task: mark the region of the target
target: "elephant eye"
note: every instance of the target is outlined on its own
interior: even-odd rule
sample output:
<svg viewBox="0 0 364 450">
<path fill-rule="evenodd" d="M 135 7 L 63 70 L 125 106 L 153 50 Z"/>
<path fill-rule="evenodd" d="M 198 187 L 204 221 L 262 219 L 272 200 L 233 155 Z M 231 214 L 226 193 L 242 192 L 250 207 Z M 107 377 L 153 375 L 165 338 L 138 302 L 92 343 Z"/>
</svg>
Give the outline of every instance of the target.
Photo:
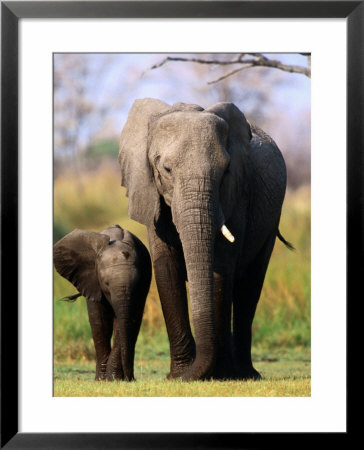
<svg viewBox="0 0 364 450">
<path fill-rule="evenodd" d="M 130 255 L 130 253 L 126 251 L 122 251 L 122 253 L 126 260 L 127 259 L 128 259 Z"/>
<path fill-rule="evenodd" d="M 170 168 L 166 166 L 164 166 L 164 170 L 169 174 L 170 174 L 172 170 Z"/>
</svg>

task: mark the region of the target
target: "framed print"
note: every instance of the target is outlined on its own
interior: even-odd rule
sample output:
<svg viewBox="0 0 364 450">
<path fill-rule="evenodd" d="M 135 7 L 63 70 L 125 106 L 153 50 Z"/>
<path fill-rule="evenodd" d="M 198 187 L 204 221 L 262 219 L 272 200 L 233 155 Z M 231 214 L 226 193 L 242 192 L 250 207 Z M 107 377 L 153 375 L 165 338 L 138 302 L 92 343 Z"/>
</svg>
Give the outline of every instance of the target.
<svg viewBox="0 0 364 450">
<path fill-rule="evenodd" d="M 5 448 L 216 448 L 258 447 L 277 439 L 309 441 L 312 432 L 316 438 L 334 433 L 337 440 L 349 438 L 347 402 L 348 364 L 347 303 L 357 292 L 357 283 L 364 268 L 362 227 L 363 77 L 364 6 L 362 2 L 189 1 L 79 2 L 9 2 L 1 3 L 2 62 L 1 257 L 1 446 Z M 105 165 L 102 178 L 99 155 L 110 155 L 116 163 L 114 128 L 119 135 L 129 115 L 128 126 L 132 128 L 133 100 L 154 95 L 166 103 L 155 100 L 159 114 L 146 122 L 149 134 L 166 115 L 165 104 L 174 105 L 174 114 L 184 115 L 184 140 L 192 128 L 196 129 L 195 144 L 200 133 L 206 137 L 206 125 L 195 126 L 196 112 L 205 109 L 219 117 L 219 127 L 231 120 L 218 101 L 232 102 L 245 112 L 251 140 L 256 132 L 249 122 L 256 118 L 264 123 L 264 108 L 273 108 L 271 128 L 277 132 L 279 143 L 296 148 L 296 159 L 286 161 L 290 185 L 312 183 L 312 189 L 300 189 L 300 215 L 282 224 L 277 237 L 288 245 L 289 238 L 282 225 L 296 236 L 296 260 L 305 252 L 311 266 L 304 286 L 292 287 L 299 274 L 291 260 L 282 263 L 291 276 L 286 283 L 295 292 L 290 297 L 288 288 L 272 282 L 269 300 L 273 305 L 277 296 L 288 294 L 291 304 L 284 312 L 266 308 L 267 330 L 262 340 L 271 339 L 272 347 L 256 351 L 261 367 L 272 367 L 278 358 L 271 348 L 278 343 L 299 352 L 303 372 L 292 372 L 289 359 L 280 376 L 281 392 L 260 381 L 239 381 L 242 390 L 232 394 L 233 386 L 221 381 L 215 394 L 208 390 L 217 381 L 203 381 L 206 390 L 193 396 L 182 381 L 170 397 L 144 381 L 144 395 L 131 391 L 138 383 L 129 383 L 123 395 L 113 394 L 124 381 L 96 383 L 93 359 L 77 366 L 74 361 L 94 352 L 91 331 L 78 331 L 86 343 L 75 357 L 63 336 L 70 332 L 59 327 L 57 314 L 80 304 L 53 306 L 53 291 L 59 285 L 58 298 L 72 295 L 58 274 L 53 282 L 53 244 L 75 228 L 99 230 L 118 222 L 148 245 L 144 227 L 108 213 L 118 201 L 119 177 Z M 128 189 L 130 216 L 145 225 L 144 212 L 151 210 L 155 198 L 144 183 L 142 193 L 133 195 L 128 179 L 134 167 L 120 156 L 123 186 Z M 278 75 L 275 79 L 278 95 L 263 89 L 266 75 L 247 77 L 254 66 L 278 66 L 289 78 L 294 71 L 307 83 L 298 91 L 290 90 L 290 83 Z M 176 217 L 178 211 L 163 180 L 178 177 L 169 160 L 154 155 L 156 182 L 164 202 L 158 206 Z M 153 337 L 159 360 L 155 360 L 151 377 L 169 369 L 169 344 L 164 331 L 162 345 L 154 333 Z M 200 79 L 214 83 L 241 75 L 244 86 L 231 84 L 210 97 Z M 214 214 L 230 243 L 235 239 L 222 218 L 230 216 L 228 202 Z M 92 91 L 108 105 L 99 117 L 88 113 L 93 109 L 86 91 Z M 87 151 L 90 179 L 86 190 L 79 169 L 82 153 Z M 136 137 L 125 126 L 119 148 L 127 147 Z M 307 107 L 307 116 L 301 116 L 301 129 L 292 123 L 298 107 Z M 98 396 L 79 389 L 88 380 L 100 389 Z M 88 286 L 84 289 L 78 281 L 73 284 L 87 299 L 92 277 L 87 271 Z M 99 202 L 82 210 L 90 189 Z M 59 274 L 74 281 L 77 269 L 63 271 L 55 264 Z M 301 308 L 308 319 L 303 331 L 295 313 Z M 70 132 L 70 122 L 81 140 L 80 151 L 75 151 L 75 139 Z M 312 241 L 296 233 L 304 224 L 312 233 Z M 80 326 L 85 309 L 73 318 L 72 327 Z M 122 366 L 120 378 L 133 378 L 133 372 Z M 221 157 L 225 172 L 234 151 Z M 95 288 L 91 296 L 108 299 L 106 292 Z M 167 232 L 169 250 L 175 240 L 173 229 Z M 119 256 L 130 262 L 130 244 Z M 229 66 L 233 54 L 237 64 L 244 60 L 245 67 Z M 276 329 L 284 321 L 291 334 Z M 104 234 L 97 237 L 99 258 L 101 241 L 107 241 Z M 96 368 L 96 379 L 101 377 L 103 361 Z M 136 123 L 143 124 L 142 111 L 138 109 Z M 72 160 L 73 173 L 63 169 Z M 115 238 L 109 238 L 107 251 L 115 244 Z M 190 287 L 192 270 L 186 261 Z M 130 205 L 139 194 L 139 207 Z M 65 192 L 72 201 L 72 209 L 64 198 Z M 117 183 L 115 198 L 108 194 Z M 149 136 L 148 152 L 155 151 Z M 191 368 L 191 380 L 200 377 Z M 188 64 L 195 64 L 195 75 L 190 71 Z M 183 227 L 173 222 L 181 236 Z M 153 310 L 147 320 L 157 320 Z M 118 72 L 107 70 L 118 63 Z M 171 131 L 176 123 L 164 124 Z M 82 215 L 93 218 L 82 223 Z M 215 70 L 220 64 L 229 70 Z M 166 380 L 163 389 L 172 389 Z M 224 142 L 234 142 L 231 135 Z M 167 326 L 171 342 L 171 326 Z"/>
</svg>

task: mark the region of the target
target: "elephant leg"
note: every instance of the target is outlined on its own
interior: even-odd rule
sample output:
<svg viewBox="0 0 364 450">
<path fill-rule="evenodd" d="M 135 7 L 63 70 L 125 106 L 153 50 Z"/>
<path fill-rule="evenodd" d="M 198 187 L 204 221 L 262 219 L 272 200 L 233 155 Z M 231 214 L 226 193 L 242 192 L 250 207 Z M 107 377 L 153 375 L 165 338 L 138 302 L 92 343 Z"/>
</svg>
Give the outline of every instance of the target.
<svg viewBox="0 0 364 450">
<path fill-rule="evenodd" d="M 107 362 L 106 375 L 106 380 L 111 381 L 119 379 L 124 379 L 124 375 L 122 367 L 121 360 L 120 333 L 118 324 L 116 318 L 114 318 L 113 325 L 113 343 L 111 351 Z"/>
<path fill-rule="evenodd" d="M 230 379 L 235 378 L 235 368 L 233 358 L 233 351 L 231 325 L 233 290 L 234 275 L 239 254 L 241 250 L 241 243 L 235 243 L 234 247 L 222 235 L 218 235 L 215 244 L 214 267 L 213 280 L 214 278 L 214 312 L 218 346 L 217 357 L 212 377 L 216 379 Z M 242 230 L 240 217 L 237 217 L 237 223 L 229 223 L 229 227 L 232 229 Z M 242 237 L 240 236 L 239 242 L 243 241 Z"/>
<path fill-rule="evenodd" d="M 252 325 L 257 305 L 261 292 L 270 257 L 274 246 L 276 235 L 270 236 L 261 250 L 252 263 L 251 263 L 244 269 L 242 274 L 236 281 L 234 286 L 233 307 L 233 341 L 235 366 L 238 379 L 261 379 L 261 375 L 253 367 L 251 355 L 252 333 Z"/>
<path fill-rule="evenodd" d="M 212 376 L 214 379 L 226 379 L 233 378 L 235 374 L 232 353 L 231 319 L 232 289 L 232 284 L 228 275 L 224 275 L 214 272 L 214 304 L 215 320 L 218 345 L 217 358 Z"/>
<path fill-rule="evenodd" d="M 111 343 L 110 343 L 113 330 L 113 321 L 114 315 L 110 306 L 103 300 L 100 302 L 95 302 L 87 299 L 87 308 L 96 354 L 96 373 L 95 380 L 104 380 L 106 376 L 107 364 L 111 348 Z"/>
<path fill-rule="evenodd" d="M 183 259 L 178 251 L 161 240 L 153 230 L 148 229 L 148 236 L 155 276 L 170 344 L 170 353 L 171 359 L 170 372 L 166 378 L 175 378 L 181 376 L 184 371 L 192 364 L 195 354 L 195 344 L 191 331 L 188 312 L 186 286 L 185 284 L 186 272 Z"/>
</svg>

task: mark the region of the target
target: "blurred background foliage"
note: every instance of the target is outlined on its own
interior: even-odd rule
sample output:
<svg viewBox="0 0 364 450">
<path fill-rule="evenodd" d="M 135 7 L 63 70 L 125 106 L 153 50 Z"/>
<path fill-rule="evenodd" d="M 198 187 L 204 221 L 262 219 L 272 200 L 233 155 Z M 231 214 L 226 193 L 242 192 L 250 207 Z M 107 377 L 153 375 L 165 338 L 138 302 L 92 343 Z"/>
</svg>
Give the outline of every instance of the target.
<svg viewBox="0 0 364 450">
<path fill-rule="evenodd" d="M 75 227 L 97 231 L 117 223 L 133 232 L 148 246 L 145 227 L 128 218 L 125 191 L 120 185 L 120 174 L 117 158 L 119 137 L 130 108 L 136 98 L 154 97 L 171 104 L 178 102 L 195 103 L 205 108 L 219 101 L 233 102 L 241 109 L 249 120 L 264 129 L 277 143 L 285 158 L 288 174 L 288 187 L 280 227 L 282 234 L 297 247 L 295 252 L 288 251 L 281 243 L 277 242 L 269 268 L 254 324 L 254 346 L 268 348 L 310 346 L 310 107 L 310 79 L 303 75 L 265 67 L 252 67 L 216 82 L 228 72 L 226 66 L 217 64 L 203 64 L 188 62 L 168 62 L 155 69 L 149 70 L 167 57 L 163 54 L 54 54 L 54 243 Z M 54 348 L 56 361 L 78 358 L 93 359 L 94 352 L 85 303 L 82 299 L 73 304 L 54 302 Z M 168 342 L 154 279 L 146 304 L 141 334 L 138 343 L 139 349 L 152 352 L 157 342 L 167 358 Z M 54 281 L 54 298 L 58 299 L 76 290 L 55 272 Z M 268 55 L 287 64 L 309 65 L 308 57 L 298 54 Z M 238 56 L 231 54 L 209 54 L 187 55 L 183 58 L 216 59 L 227 62 Z"/>
</svg>

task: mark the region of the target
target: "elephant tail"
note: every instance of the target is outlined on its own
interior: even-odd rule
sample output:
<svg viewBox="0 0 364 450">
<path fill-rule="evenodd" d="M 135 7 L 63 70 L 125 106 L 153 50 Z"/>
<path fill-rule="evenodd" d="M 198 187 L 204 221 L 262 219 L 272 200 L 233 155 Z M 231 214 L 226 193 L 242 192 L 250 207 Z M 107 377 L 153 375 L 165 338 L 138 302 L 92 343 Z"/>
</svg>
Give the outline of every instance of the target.
<svg viewBox="0 0 364 450">
<path fill-rule="evenodd" d="M 79 293 L 76 293 L 76 294 L 64 297 L 58 300 L 59 301 L 75 302 L 79 296 L 80 297 L 83 294 Z"/>
<path fill-rule="evenodd" d="M 289 242 L 285 240 L 285 239 L 281 234 L 278 228 L 277 232 L 277 236 L 280 241 L 284 243 L 285 246 L 291 250 L 295 250 L 294 246 Z"/>
</svg>

